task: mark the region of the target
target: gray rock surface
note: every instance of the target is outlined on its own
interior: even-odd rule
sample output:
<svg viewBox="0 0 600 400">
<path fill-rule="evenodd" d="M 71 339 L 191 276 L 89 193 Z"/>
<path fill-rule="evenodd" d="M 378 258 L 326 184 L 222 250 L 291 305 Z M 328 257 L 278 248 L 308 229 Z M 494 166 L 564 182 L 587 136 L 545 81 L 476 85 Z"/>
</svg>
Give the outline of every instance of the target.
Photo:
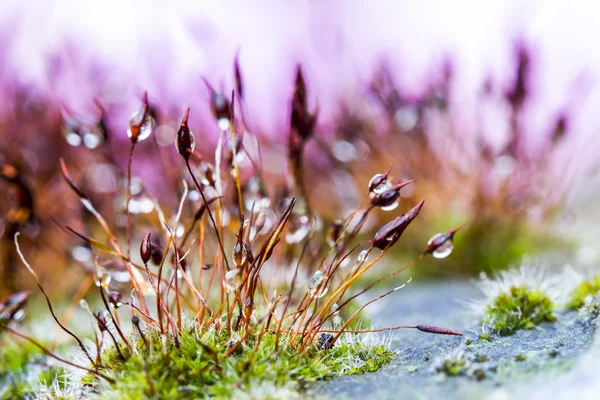
<svg viewBox="0 0 600 400">
<path fill-rule="evenodd" d="M 396 333 L 392 345 L 398 354 L 393 362 L 379 371 L 364 375 L 343 377 L 317 384 L 309 389 L 309 394 L 324 398 L 373 399 L 467 399 L 558 398 L 567 397 L 574 381 L 582 384 L 575 373 L 579 368 L 587 370 L 600 363 L 586 355 L 579 360 L 580 356 L 587 351 L 600 355 L 600 345 L 595 345 L 589 351 L 594 335 L 594 323 L 581 317 L 577 312 L 558 313 L 558 322 L 544 324 L 534 330 L 517 332 L 509 337 L 493 336 L 491 341 L 479 339 L 481 328 L 468 303 L 479 296 L 478 290 L 469 282 L 442 282 L 418 285 L 413 283 L 395 295 L 375 304 L 370 311 L 372 321 L 379 327 L 389 326 L 426 324 L 449 328 L 464 333 L 463 337 L 435 335 L 412 330 L 401 330 Z M 451 376 L 437 370 L 444 359 L 460 357 L 468 361 L 460 376 Z M 579 366 L 585 360 L 587 367 Z M 600 398 L 598 391 L 595 398 Z"/>
</svg>

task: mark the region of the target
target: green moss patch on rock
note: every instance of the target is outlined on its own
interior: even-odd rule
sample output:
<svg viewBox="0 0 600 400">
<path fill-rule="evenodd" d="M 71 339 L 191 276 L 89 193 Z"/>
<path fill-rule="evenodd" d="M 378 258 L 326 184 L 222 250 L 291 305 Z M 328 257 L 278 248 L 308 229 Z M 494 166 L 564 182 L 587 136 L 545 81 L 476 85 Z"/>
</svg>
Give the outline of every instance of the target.
<svg viewBox="0 0 600 400">
<path fill-rule="evenodd" d="M 572 309 L 579 309 L 586 303 L 586 299 L 593 296 L 600 291 L 600 276 L 594 276 L 593 278 L 584 281 L 577 285 L 570 295 L 570 299 L 567 304 L 567 308 Z"/>
<path fill-rule="evenodd" d="M 493 331 L 504 336 L 509 335 L 518 330 L 525 329 L 532 329 L 543 322 L 552 322 L 556 320 L 554 313 L 554 305 L 550 298 L 540 290 L 534 289 L 522 284 L 521 286 L 513 286 L 498 295 L 486 309 L 482 322 L 490 326 Z"/>
<path fill-rule="evenodd" d="M 162 399 L 195 398 L 215 397 L 220 398 L 230 398 L 240 392 L 261 391 L 265 393 L 254 393 L 259 397 L 286 397 L 298 392 L 308 383 L 343 375 L 361 374 L 375 371 L 393 359 L 395 355 L 383 344 L 370 346 L 360 342 L 360 338 L 349 341 L 341 341 L 329 350 L 322 350 L 315 346 L 306 352 L 298 353 L 293 347 L 284 345 L 285 341 L 280 338 L 280 346 L 276 350 L 274 334 L 265 334 L 257 347 L 255 339 L 248 339 L 227 357 L 225 356 L 237 342 L 229 339 L 225 334 L 211 331 L 202 334 L 188 332 L 180 336 L 181 346 L 177 349 L 172 341 L 164 341 L 158 332 L 147 332 L 148 348 L 141 338 L 134 339 L 135 352 L 124 350 L 124 359 L 112 348 L 105 351 L 103 355 L 104 363 L 111 376 L 115 378 L 115 384 L 103 383 L 97 388 L 102 398 L 141 399 L 154 396 Z"/>
<path fill-rule="evenodd" d="M 54 363 L 41 353 L 39 349 L 30 343 L 2 340 L 0 343 L 0 398 L 5 399 L 17 399 L 30 398 L 34 394 L 45 388 L 49 391 L 54 382 L 61 382 L 60 378 L 65 374 L 65 370 Z"/>
</svg>

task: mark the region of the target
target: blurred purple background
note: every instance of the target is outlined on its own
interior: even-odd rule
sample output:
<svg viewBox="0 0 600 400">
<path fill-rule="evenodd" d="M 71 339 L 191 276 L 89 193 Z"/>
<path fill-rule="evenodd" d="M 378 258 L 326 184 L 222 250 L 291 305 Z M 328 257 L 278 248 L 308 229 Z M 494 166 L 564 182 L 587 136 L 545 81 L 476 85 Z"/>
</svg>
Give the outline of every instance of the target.
<svg viewBox="0 0 600 400">
<path fill-rule="evenodd" d="M 95 184 L 99 196 L 109 197 L 119 189 L 111 164 L 124 168 L 129 146 L 126 130 L 130 115 L 140 108 L 144 90 L 160 115 L 155 133 L 157 149 L 148 142 L 137 151 L 134 173 L 146 183 L 163 179 L 152 193 L 169 192 L 156 188 L 179 182 L 168 173 L 156 174 L 160 161 L 177 172 L 181 162 L 172 145 L 176 127 L 188 105 L 192 109 L 190 123 L 203 156 L 214 152 L 219 130 L 210 109 L 209 94 L 203 78 L 227 95 L 234 87 L 233 63 L 237 55 L 243 76 L 245 128 L 270 147 L 263 150 L 265 168 L 272 174 L 285 175 L 290 112 L 289 104 L 298 63 L 303 67 L 311 109 L 320 109 L 315 138 L 309 142 L 307 175 L 326 177 L 313 192 L 324 200 L 323 208 L 345 214 L 357 203 L 370 176 L 394 163 L 398 178 L 418 178 L 416 196 L 426 197 L 430 211 L 441 214 L 459 210 L 458 221 L 465 222 L 465 213 L 487 228 L 490 215 L 514 223 L 521 218 L 544 222 L 559 214 L 568 219 L 581 203 L 595 204 L 600 187 L 597 167 L 600 144 L 600 56 L 596 42 L 600 29 L 596 21 L 600 6 L 597 2 L 539 1 L 372 1 L 206 2 L 96 1 L 4 1 L 0 6 L 0 139 L 1 161 L 23 167 L 25 179 L 32 182 L 42 210 L 54 217 L 60 201 L 56 187 L 62 187 L 56 168 L 60 155 Z M 101 113 L 96 101 L 106 110 L 106 121 L 113 136 L 104 151 L 77 152 L 64 142 L 64 118 L 95 125 Z M 337 203 L 323 195 L 323 187 L 344 198 Z"/>
<path fill-rule="evenodd" d="M 283 106 L 289 98 L 295 65 L 299 61 L 305 70 L 312 102 L 320 107 L 320 125 L 326 132 L 328 121 L 338 113 L 340 100 L 361 107 L 366 89 L 375 72 L 384 62 L 407 98 L 423 96 L 430 84 L 451 71 L 449 102 L 455 127 L 465 139 L 477 135 L 484 125 L 486 136 L 494 146 L 501 147 L 509 128 L 506 107 L 480 105 L 480 94 L 484 84 L 502 94 L 515 78 L 515 45 L 521 42 L 531 53 L 531 100 L 525 109 L 524 126 L 529 151 L 534 152 L 552 128 L 551 120 L 567 115 L 569 132 L 576 132 L 563 152 L 578 155 L 578 173 L 591 167 L 597 153 L 600 93 L 597 89 L 600 54 L 595 48 L 597 4 L 583 1 L 574 6 L 569 1 L 486 1 L 426 1 L 320 2 L 314 1 L 233 3 L 145 2 L 5 1 L 0 8 L 0 91 L 2 113 L 10 113 L 16 88 L 25 88 L 27 96 L 63 103 L 81 119 L 98 115 L 92 99 L 111 105 L 111 124 L 124 132 L 129 114 L 139 106 L 142 92 L 148 90 L 151 101 L 177 119 L 188 105 L 192 107 L 192 124 L 198 124 L 208 116 L 207 92 L 200 76 L 208 78 L 216 87 L 228 92 L 233 84 L 232 63 L 238 50 L 244 76 L 251 129 L 271 138 L 285 137 L 288 114 Z"/>
</svg>

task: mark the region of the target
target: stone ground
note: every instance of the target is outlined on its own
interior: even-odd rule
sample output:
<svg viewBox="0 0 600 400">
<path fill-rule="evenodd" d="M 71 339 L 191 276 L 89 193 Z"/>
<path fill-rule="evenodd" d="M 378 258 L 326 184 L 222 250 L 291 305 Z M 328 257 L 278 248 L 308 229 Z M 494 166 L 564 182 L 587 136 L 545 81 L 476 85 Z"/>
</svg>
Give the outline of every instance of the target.
<svg viewBox="0 0 600 400">
<path fill-rule="evenodd" d="M 481 294 L 470 282 L 442 282 L 444 283 L 411 284 L 401 291 L 374 304 L 369 316 L 377 326 L 413 325 L 424 324 L 440 326 L 463 332 L 463 337 L 435 335 L 412 330 L 402 330 L 395 333 L 392 347 L 399 353 L 393 362 L 379 371 L 366 375 L 344 377 L 320 383 L 310 388 L 308 394 L 318 397 L 341 399 L 522 399 L 553 399 L 572 398 L 576 392 L 578 399 L 600 399 L 600 344 L 594 342 L 594 323 L 580 317 L 577 312 L 559 313 L 557 322 L 544 324 L 535 330 L 518 332 L 510 337 L 493 336 L 491 341 L 479 339 L 481 328 L 469 304 Z M 448 376 L 435 370 L 441 359 L 458 354 L 468 360 L 463 376 Z"/>
</svg>

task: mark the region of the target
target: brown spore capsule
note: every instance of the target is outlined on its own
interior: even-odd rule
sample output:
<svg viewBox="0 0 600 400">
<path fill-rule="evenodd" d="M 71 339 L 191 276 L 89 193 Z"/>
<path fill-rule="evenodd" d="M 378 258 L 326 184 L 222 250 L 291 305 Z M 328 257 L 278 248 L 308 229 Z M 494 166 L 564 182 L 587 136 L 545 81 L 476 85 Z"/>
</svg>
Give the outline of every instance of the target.
<svg viewBox="0 0 600 400">
<path fill-rule="evenodd" d="M 151 258 L 152 254 L 151 234 L 152 233 L 148 232 L 143 239 L 140 246 L 140 253 L 142 260 L 145 264 L 147 264 Z"/>
</svg>

